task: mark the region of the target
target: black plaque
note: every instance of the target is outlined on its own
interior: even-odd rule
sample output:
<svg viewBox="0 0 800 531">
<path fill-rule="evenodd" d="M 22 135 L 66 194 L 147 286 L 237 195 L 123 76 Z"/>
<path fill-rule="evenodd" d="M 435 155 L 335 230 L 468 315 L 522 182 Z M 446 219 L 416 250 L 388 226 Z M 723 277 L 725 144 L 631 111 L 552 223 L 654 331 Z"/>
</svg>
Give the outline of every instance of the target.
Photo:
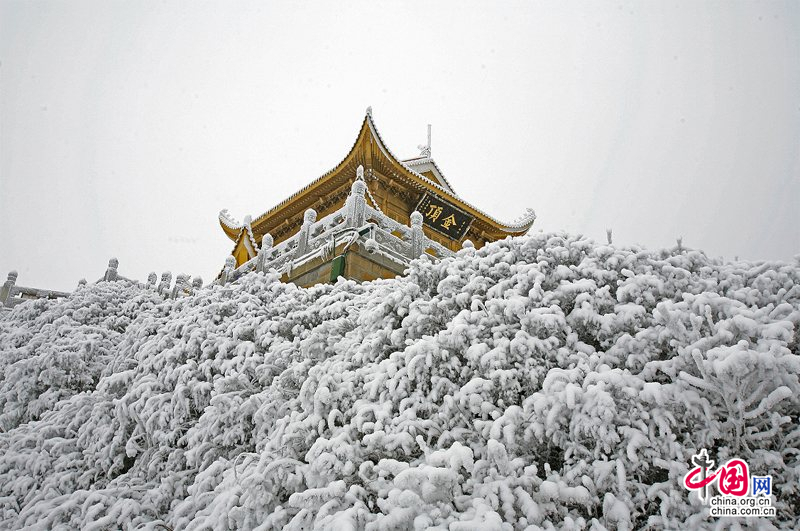
<svg viewBox="0 0 800 531">
<path fill-rule="evenodd" d="M 417 211 L 421 213 L 423 217 L 423 224 L 453 240 L 460 240 L 466 233 L 470 225 L 474 218 L 451 204 L 430 193 L 426 193 L 422 198 L 417 207 Z"/>
</svg>

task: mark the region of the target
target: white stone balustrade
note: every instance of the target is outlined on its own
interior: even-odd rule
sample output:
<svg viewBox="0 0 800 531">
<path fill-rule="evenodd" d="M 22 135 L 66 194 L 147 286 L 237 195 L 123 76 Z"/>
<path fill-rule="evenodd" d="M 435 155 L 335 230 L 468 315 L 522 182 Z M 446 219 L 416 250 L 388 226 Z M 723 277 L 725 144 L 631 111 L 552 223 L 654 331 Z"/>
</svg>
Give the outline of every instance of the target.
<svg viewBox="0 0 800 531">
<path fill-rule="evenodd" d="M 359 166 L 358 171 L 358 177 L 351 186 L 351 191 L 346 201 L 345 208 L 345 215 L 347 226 L 352 228 L 361 227 L 365 222 L 366 208 L 367 206 L 365 196 L 367 186 L 363 179 L 363 166 Z"/>
<path fill-rule="evenodd" d="M 111 258 L 108 263 L 108 267 L 103 278 L 104 281 L 116 281 L 118 278 L 118 269 L 119 261 L 115 258 Z"/>
<path fill-rule="evenodd" d="M 297 237 L 297 246 L 295 250 L 295 256 L 298 257 L 302 256 L 308 252 L 309 240 L 311 229 L 316 220 L 317 214 L 315 210 L 311 209 L 307 209 L 304 214 L 304 220 Z"/>
<path fill-rule="evenodd" d="M 166 296 L 169 292 L 170 287 L 172 279 L 172 275 L 171 272 L 164 272 L 161 277 L 161 281 L 156 291 L 163 296 Z"/>
<path fill-rule="evenodd" d="M 266 271 L 265 267 L 268 260 L 272 253 L 274 239 L 271 234 L 267 233 L 262 238 L 257 257 L 256 270 L 260 272 L 264 272 Z"/>
<path fill-rule="evenodd" d="M 366 249 L 366 242 L 371 239 L 367 250 L 368 254 L 378 254 L 395 263 L 399 269 L 407 267 L 410 261 L 426 254 L 436 258 L 443 258 L 454 254 L 451 250 L 426 236 L 423 229 L 423 216 L 418 212 L 413 212 L 410 217 L 410 226 L 402 224 L 367 204 L 366 196 L 368 191 L 363 166 L 359 166 L 349 195 L 342 208 L 317 221 L 317 212 L 310 208 L 305 212 L 302 226 L 296 234 L 275 245 L 271 234 L 265 234 L 255 257 L 236 268 L 233 257 L 229 256 L 220 276 L 214 283 L 224 285 L 252 271 L 265 272 L 273 269 L 288 274 L 301 265 L 318 257 L 326 259 L 335 247 L 345 241 L 362 241 Z"/>
<path fill-rule="evenodd" d="M 6 280 L 0 289 L 0 309 L 9 309 L 26 300 L 40 299 L 44 298 L 49 299 L 68 297 L 70 293 L 64 292 L 19 286 L 16 283 L 18 276 L 16 271 L 9 272 Z"/>
<path fill-rule="evenodd" d="M 10 271 L 8 274 L 7 279 L 0 290 L 0 306 L 7 306 L 8 301 L 11 299 L 18 275 L 17 271 Z"/>
<path fill-rule="evenodd" d="M 425 238 L 424 231 L 422 226 L 423 222 L 423 218 L 422 214 L 415 210 L 410 216 L 411 226 L 412 231 L 411 236 L 411 254 L 410 258 L 419 258 L 425 250 L 423 247 Z"/>
<path fill-rule="evenodd" d="M 235 268 L 236 264 L 234 256 L 228 256 L 226 259 L 225 265 L 221 274 L 220 281 L 221 284 L 224 285 L 231 281 Z"/>
</svg>

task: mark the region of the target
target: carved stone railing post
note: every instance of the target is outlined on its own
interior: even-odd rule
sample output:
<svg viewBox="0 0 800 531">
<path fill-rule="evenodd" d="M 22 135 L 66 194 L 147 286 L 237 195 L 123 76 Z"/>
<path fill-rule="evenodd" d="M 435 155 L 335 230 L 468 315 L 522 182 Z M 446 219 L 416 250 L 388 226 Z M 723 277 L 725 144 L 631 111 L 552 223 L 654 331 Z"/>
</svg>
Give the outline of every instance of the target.
<svg viewBox="0 0 800 531">
<path fill-rule="evenodd" d="M 167 296 L 170 288 L 172 277 L 171 271 L 162 273 L 161 281 L 159 285 L 157 290 L 159 294 L 163 296 Z"/>
<path fill-rule="evenodd" d="M 158 278 L 155 272 L 151 272 L 148 276 L 148 279 L 146 284 L 146 288 L 149 289 L 156 289 L 158 280 Z"/>
<path fill-rule="evenodd" d="M 181 288 L 179 296 L 188 296 L 192 294 L 191 276 L 187 274 L 183 274 L 183 279 L 181 283 Z"/>
<path fill-rule="evenodd" d="M 118 272 L 117 272 L 119 261 L 115 258 L 111 258 L 109 261 L 108 266 L 103 279 L 105 281 L 116 281 L 118 277 Z"/>
<path fill-rule="evenodd" d="M 15 285 L 18 275 L 17 271 L 9 271 L 6 281 L 0 289 L 0 307 L 6 306 L 9 299 L 12 295 L 13 289 Z"/>
<path fill-rule="evenodd" d="M 422 225 L 423 221 L 423 215 L 415 210 L 410 216 L 411 224 L 411 254 L 410 258 L 413 259 L 419 258 L 424 252 L 424 243 L 425 237 Z"/>
<path fill-rule="evenodd" d="M 186 295 L 186 290 L 188 287 L 188 282 L 189 276 L 185 274 L 178 274 L 176 278 L 176 282 L 171 294 L 171 298 L 175 299 L 182 296 Z"/>
<path fill-rule="evenodd" d="M 259 272 L 265 272 L 266 267 L 266 263 L 272 249 L 274 242 L 273 238 L 270 233 L 266 233 L 262 238 L 260 247 L 258 252 L 256 264 L 256 270 Z"/>
<path fill-rule="evenodd" d="M 223 286 L 233 279 L 231 279 L 236 264 L 234 256 L 227 256 L 225 263 L 220 279 L 220 282 Z"/>
<path fill-rule="evenodd" d="M 351 186 L 351 191 L 346 202 L 346 218 L 348 227 L 360 227 L 365 223 L 366 213 L 366 202 L 365 195 L 367 186 L 363 179 L 364 171 L 363 166 L 359 166 L 357 172 L 357 179 Z"/>
<path fill-rule="evenodd" d="M 296 256 L 299 257 L 305 254 L 308 250 L 308 243 L 310 235 L 311 226 L 315 223 L 317 215 L 316 211 L 312 209 L 307 209 L 304 214 L 304 221 L 298 234 Z"/>
<path fill-rule="evenodd" d="M 203 284 L 203 279 L 199 276 L 197 276 L 193 278 L 192 283 L 192 293 L 194 293 L 202 288 Z"/>
</svg>

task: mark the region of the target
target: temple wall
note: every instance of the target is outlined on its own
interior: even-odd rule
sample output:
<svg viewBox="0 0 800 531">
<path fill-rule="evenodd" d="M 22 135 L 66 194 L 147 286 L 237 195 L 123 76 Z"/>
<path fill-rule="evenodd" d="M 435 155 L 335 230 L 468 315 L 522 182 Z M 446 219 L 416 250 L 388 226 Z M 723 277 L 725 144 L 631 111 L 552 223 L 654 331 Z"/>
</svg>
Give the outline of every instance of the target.
<svg viewBox="0 0 800 531">
<path fill-rule="evenodd" d="M 345 252 L 345 267 L 342 277 L 362 281 L 369 281 L 381 278 L 392 278 L 403 273 L 397 265 L 379 255 L 371 255 L 359 245 L 353 245 Z M 284 274 L 281 279 L 284 282 L 291 282 L 301 287 L 308 287 L 321 283 L 330 283 L 334 257 L 332 256 L 327 258 L 317 258 L 295 269 L 288 275 Z M 341 254 L 344 246 L 339 246 L 336 252 L 337 256 Z"/>
</svg>

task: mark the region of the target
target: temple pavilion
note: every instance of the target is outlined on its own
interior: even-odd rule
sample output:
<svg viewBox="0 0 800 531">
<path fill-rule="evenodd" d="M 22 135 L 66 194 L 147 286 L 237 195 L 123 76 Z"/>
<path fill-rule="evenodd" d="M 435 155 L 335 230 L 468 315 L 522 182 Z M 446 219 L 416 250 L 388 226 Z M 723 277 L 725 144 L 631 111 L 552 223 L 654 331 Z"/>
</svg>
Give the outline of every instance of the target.
<svg viewBox="0 0 800 531">
<path fill-rule="evenodd" d="M 389 150 L 378 131 L 369 107 L 352 148 L 338 165 L 256 218 L 246 217 L 239 223 L 224 209 L 218 216 L 223 231 L 235 244 L 220 276 L 223 283 L 250 271 L 275 269 L 282 274 L 282 280 L 304 286 L 334 281 L 340 276 L 361 281 L 392 277 L 402 274 L 412 260 L 425 254 L 434 259 L 450 256 L 465 246 L 478 248 L 489 242 L 526 233 L 535 220 L 535 213 L 529 208 L 517 222 L 507 223 L 498 220 L 459 197 L 431 156 L 429 125 L 427 146 L 420 146 L 420 156 L 402 161 Z"/>
</svg>

